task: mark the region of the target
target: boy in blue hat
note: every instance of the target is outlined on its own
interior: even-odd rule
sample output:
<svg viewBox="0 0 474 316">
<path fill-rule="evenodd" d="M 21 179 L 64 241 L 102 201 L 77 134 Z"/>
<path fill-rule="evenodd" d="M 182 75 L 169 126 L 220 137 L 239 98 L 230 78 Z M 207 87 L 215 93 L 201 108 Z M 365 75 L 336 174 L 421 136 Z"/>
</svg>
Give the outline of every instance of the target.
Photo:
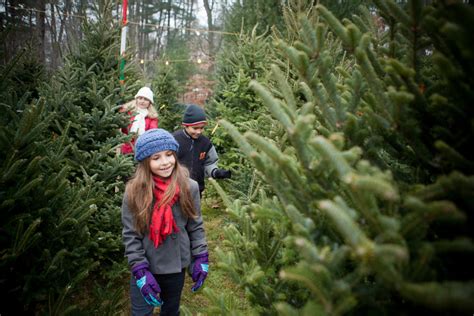
<svg viewBox="0 0 474 316">
<path fill-rule="evenodd" d="M 192 104 L 187 107 L 183 116 L 182 124 L 184 128 L 173 133 L 173 135 L 179 144 L 178 159 L 180 163 L 188 168 L 191 178 L 198 182 L 201 195 L 205 187 L 204 178 L 209 177 L 220 179 L 231 178 L 231 170 L 220 169 L 217 167 L 218 157 L 216 150 L 209 138 L 203 135 L 204 128 L 207 124 L 206 114 L 200 106 Z"/>
</svg>

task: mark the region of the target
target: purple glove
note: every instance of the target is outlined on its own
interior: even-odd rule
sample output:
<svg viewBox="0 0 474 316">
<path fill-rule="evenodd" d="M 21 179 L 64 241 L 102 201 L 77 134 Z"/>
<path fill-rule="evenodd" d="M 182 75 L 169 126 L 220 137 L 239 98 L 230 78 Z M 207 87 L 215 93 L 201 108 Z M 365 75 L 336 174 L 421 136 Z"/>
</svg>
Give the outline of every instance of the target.
<svg viewBox="0 0 474 316">
<path fill-rule="evenodd" d="M 194 262 L 192 266 L 192 279 L 195 283 L 193 287 L 191 288 L 192 292 L 195 292 L 201 288 L 203 284 L 205 279 L 207 278 L 209 265 L 208 257 L 208 253 L 206 252 L 201 254 L 200 254 L 193 257 Z"/>
<path fill-rule="evenodd" d="M 136 283 L 141 293 L 145 300 L 149 305 L 157 307 L 161 305 L 162 301 L 160 297 L 161 290 L 156 280 L 153 275 L 149 270 L 149 266 L 148 263 L 142 263 L 135 265 L 132 269 L 132 273 L 136 279 Z"/>
</svg>

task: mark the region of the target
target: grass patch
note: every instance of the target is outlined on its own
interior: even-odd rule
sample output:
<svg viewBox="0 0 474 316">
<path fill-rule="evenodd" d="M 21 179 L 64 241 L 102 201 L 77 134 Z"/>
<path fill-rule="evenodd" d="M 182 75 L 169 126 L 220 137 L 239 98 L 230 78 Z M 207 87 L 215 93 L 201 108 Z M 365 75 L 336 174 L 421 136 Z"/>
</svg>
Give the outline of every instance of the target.
<svg viewBox="0 0 474 316">
<path fill-rule="evenodd" d="M 185 286 L 183 292 L 181 305 L 183 310 L 183 315 L 197 315 L 201 314 L 203 315 L 216 314 L 216 308 L 223 304 L 240 314 L 249 314 L 249 305 L 245 297 L 244 291 L 237 286 L 226 274 L 223 270 L 218 267 L 216 262 L 217 258 L 213 254 L 216 247 L 225 249 L 222 244 L 224 237 L 223 229 L 226 219 L 226 215 L 221 205 L 217 205 L 210 199 L 203 200 L 202 211 L 209 251 L 210 271 L 204 287 L 196 293 L 192 293 L 190 289 L 193 283 L 190 277 L 186 278 Z"/>
<path fill-rule="evenodd" d="M 237 286 L 224 271 L 217 266 L 217 258 L 214 253 L 216 247 L 225 249 L 222 244 L 224 237 L 223 228 L 226 223 L 226 214 L 222 208 L 222 205 L 209 198 L 204 198 L 202 202 L 202 211 L 209 251 L 209 256 L 210 270 L 204 286 L 196 293 L 191 293 L 191 288 L 193 284 L 191 277 L 187 274 L 181 300 L 181 315 L 210 315 L 223 314 L 220 312 L 226 308 L 232 310 L 234 315 L 251 315 L 250 306 L 245 297 L 244 291 Z M 115 314 L 127 316 L 130 315 L 130 304 L 128 295 L 129 289 L 129 278 L 123 281 L 124 295 L 127 301 L 126 309 Z M 159 316 L 159 309 L 157 309 L 154 314 Z"/>
</svg>

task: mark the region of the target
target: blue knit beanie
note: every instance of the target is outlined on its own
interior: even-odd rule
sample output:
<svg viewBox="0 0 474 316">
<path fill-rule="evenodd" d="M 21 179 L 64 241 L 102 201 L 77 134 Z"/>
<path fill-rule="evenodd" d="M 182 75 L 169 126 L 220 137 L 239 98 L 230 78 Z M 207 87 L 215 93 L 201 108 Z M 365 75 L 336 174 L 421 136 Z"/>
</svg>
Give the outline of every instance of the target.
<svg viewBox="0 0 474 316">
<path fill-rule="evenodd" d="M 141 161 L 154 154 L 161 151 L 170 150 L 177 152 L 179 147 L 179 145 L 173 136 L 167 131 L 163 129 L 151 129 L 145 132 L 141 135 L 138 138 L 135 145 L 135 160 Z"/>
</svg>

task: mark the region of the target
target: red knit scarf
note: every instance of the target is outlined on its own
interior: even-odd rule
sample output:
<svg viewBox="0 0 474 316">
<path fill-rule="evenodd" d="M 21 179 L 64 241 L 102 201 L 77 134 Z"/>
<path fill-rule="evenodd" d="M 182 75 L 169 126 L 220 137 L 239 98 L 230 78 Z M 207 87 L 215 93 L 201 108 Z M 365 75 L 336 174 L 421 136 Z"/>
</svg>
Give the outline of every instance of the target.
<svg viewBox="0 0 474 316">
<path fill-rule="evenodd" d="M 159 207 L 159 203 L 162 199 L 166 190 L 170 183 L 171 178 L 165 179 L 155 176 L 153 176 L 154 186 L 153 192 L 156 200 L 153 210 L 150 227 L 150 238 L 153 242 L 156 249 L 160 244 L 162 244 L 167 237 L 169 235 L 173 232 L 179 232 L 179 230 L 174 219 L 171 206 L 172 207 L 178 199 L 180 190 L 178 185 L 176 188 L 174 195 L 169 203 Z"/>
</svg>

